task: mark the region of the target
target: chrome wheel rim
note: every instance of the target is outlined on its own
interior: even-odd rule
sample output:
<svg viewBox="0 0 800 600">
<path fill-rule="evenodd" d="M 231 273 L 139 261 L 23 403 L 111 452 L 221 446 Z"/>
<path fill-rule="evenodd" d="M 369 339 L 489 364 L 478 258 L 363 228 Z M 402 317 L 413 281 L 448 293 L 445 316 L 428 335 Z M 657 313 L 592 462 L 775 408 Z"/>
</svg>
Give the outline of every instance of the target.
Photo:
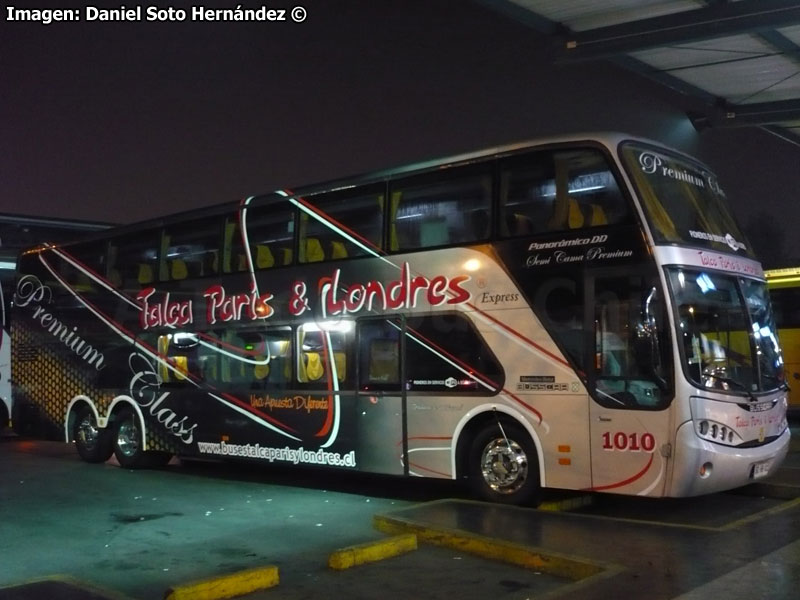
<svg viewBox="0 0 800 600">
<path fill-rule="evenodd" d="M 95 448 L 98 442 L 100 432 L 92 415 L 88 414 L 80 421 L 77 428 L 76 437 L 79 444 L 90 451 Z"/>
<path fill-rule="evenodd" d="M 117 446 L 120 452 L 126 457 L 130 457 L 136 454 L 139 449 L 139 441 L 138 428 L 134 418 L 130 416 L 120 423 L 117 434 Z"/>
<path fill-rule="evenodd" d="M 520 490 L 528 479 L 529 470 L 527 454 L 516 441 L 499 438 L 491 441 L 485 446 L 481 456 L 481 471 L 485 482 L 496 493 L 505 495 L 512 494 Z"/>
</svg>

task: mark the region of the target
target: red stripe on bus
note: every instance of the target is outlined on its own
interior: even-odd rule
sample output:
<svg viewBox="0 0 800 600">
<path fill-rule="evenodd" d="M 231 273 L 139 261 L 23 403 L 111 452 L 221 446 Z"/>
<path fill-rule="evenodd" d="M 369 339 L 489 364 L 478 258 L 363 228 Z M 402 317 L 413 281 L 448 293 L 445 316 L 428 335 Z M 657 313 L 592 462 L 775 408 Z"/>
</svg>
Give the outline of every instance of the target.
<svg viewBox="0 0 800 600">
<path fill-rule="evenodd" d="M 296 200 L 309 210 L 323 219 L 341 229 L 353 237 L 358 239 L 381 255 L 386 253 L 378 246 L 369 240 L 363 237 L 316 207 L 300 196 L 296 196 L 292 190 L 284 189 L 283 191 L 288 194 L 292 198 Z"/>
<path fill-rule="evenodd" d="M 502 328 L 520 339 L 539 351 L 560 363 L 571 368 L 569 363 L 520 333 L 509 326 L 483 311 L 476 306 L 470 303 L 466 304 L 483 316 Z"/>
<path fill-rule="evenodd" d="M 54 248 L 53 250 L 56 255 L 62 254 L 77 264 L 82 271 L 87 275 L 106 284 L 110 288 L 113 290 L 117 289 L 115 285 L 103 276 L 88 267 L 65 250 L 58 248 Z M 132 298 L 128 297 L 130 300 L 135 302 Z"/>
<path fill-rule="evenodd" d="M 451 478 L 451 474 L 442 472 L 432 469 L 413 463 L 409 462 L 408 465 L 409 469 L 414 469 L 421 470 L 436 474 L 446 478 Z"/>
<path fill-rule="evenodd" d="M 415 336 L 422 340 L 433 348 L 446 356 L 451 360 L 456 363 L 468 372 L 467 375 L 481 381 L 485 384 L 491 385 L 495 394 L 502 387 L 475 369 L 470 365 L 462 361 L 437 344 L 426 337 L 413 328 L 407 327 L 407 332 L 411 332 Z"/>
<path fill-rule="evenodd" d="M 583 491 L 600 491 L 618 488 L 634 482 L 642 477 L 650 468 L 652 466 L 654 455 L 651 453 L 649 462 L 647 464 L 640 472 L 625 480 L 616 483 L 588 488 Z"/>
</svg>

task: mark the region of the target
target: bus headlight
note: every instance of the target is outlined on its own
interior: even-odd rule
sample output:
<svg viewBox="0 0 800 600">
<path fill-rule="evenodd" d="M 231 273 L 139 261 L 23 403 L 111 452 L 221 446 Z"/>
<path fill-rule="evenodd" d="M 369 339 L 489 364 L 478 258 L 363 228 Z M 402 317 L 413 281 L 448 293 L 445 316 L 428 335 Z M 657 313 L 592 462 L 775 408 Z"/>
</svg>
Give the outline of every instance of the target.
<svg viewBox="0 0 800 600">
<path fill-rule="evenodd" d="M 730 427 L 717 422 L 706 419 L 696 422 L 696 431 L 699 437 L 712 442 L 730 445 L 737 445 L 744 440 Z"/>
</svg>

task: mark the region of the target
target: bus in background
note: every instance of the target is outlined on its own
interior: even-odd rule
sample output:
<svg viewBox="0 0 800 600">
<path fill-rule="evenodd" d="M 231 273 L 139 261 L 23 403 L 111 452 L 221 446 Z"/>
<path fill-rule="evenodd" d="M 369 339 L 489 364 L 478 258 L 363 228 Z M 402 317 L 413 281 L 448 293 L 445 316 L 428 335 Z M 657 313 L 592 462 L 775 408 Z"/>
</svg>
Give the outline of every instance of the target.
<svg viewBox="0 0 800 600">
<path fill-rule="evenodd" d="M 789 412 L 792 418 L 800 416 L 800 268 L 783 268 L 765 271 L 770 296 L 773 306 L 784 358 L 787 381 L 790 388 L 789 395 Z"/>
<path fill-rule="evenodd" d="M 648 141 L 606 134 L 562 137 L 498 148 L 292 190 L 288 189 L 96 234 L 80 243 L 30 249 L 21 255 L 15 293 L 13 378 L 20 419 L 43 436 L 74 442 L 83 460 L 102 463 L 113 454 L 126 469 L 162 464 L 173 455 L 304 465 L 403 476 L 466 479 L 481 498 L 508 503 L 531 503 L 543 487 L 650 496 L 693 496 L 745 485 L 775 472 L 789 447 L 782 359 L 762 269 L 728 209 L 724 192 L 709 169 L 696 160 Z"/>
<path fill-rule="evenodd" d="M 60 243 L 75 239 L 83 232 L 97 231 L 110 227 L 110 224 L 63 219 L 49 218 L 0 213 L 0 431 L 7 426 L 12 413 L 12 403 L 10 378 L 11 372 L 11 339 L 9 325 L 10 306 L 13 295 L 17 255 L 20 250 L 41 242 Z"/>
</svg>

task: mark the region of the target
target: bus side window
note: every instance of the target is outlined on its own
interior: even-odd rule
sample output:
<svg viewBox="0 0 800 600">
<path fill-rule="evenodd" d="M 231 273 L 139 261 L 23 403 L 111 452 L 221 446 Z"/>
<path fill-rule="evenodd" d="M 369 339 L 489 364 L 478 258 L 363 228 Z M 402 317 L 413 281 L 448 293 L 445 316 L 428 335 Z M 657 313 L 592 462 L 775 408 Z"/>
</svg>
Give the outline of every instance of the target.
<svg viewBox="0 0 800 600">
<path fill-rule="evenodd" d="M 279 328 L 272 330 L 247 330 L 211 332 L 204 334 L 205 339 L 198 361 L 200 365 L 200 376 L 208 383 L 222 387 L 259 389 L 265 386 L 283 388 L 287 387 L 290 377 L 291 334 L 289 328 Z"/>
<path fill-rule="evenodd" d="M 637 336 L 640 332 L 637 326 L 643 320 L 642 307 L 646 300 L 641 295 L 646 292 L 647 304 L 657 333 L 660 337 L 666 335 L 666 320 L 663 304 L 656 291 L 657 287 L 649 287 L 644 277 L 636 275 L 622 277 L 596 278 L 594 284 L 595 307 L 594 314 L 594 346 L 595 400 L 603 406 L 610 408 L 660 409 L 664 407 L 671 397 L 662 384 L 670 379 L 669 344 L 667 339 L 660 339 L 652 358 L 652 363 L 643 364 L 643 355 L 637 353 Z"/>
<path fill-rule="evenodd" d="M 157 349 L 159 357 L 157 370 L 161 384 L 184 384 L 190 379 L 196 379 L 200 376 L 198 359 L 199 339 L 197 334 L 188 332 L 176 332 L 174 333 L 159 335 L 157 342 Z"/>
<path fill-rule="evenodd" d="M 220 237 L 220 217 L 213 217 L 178 223 L 166 226 L 161 236 L 161 253 L 159 263 L 159 279 L 163 281 L 180 280 L 217 274 L 219 270 L 218 249 Z"/>
<path fill-rule="evenodd" d="M 604 156 L 600 151 L 591 149 L 580 150 L 547 152 L 536 152 L 508 159 L 501 166 L 500 190 L 501 202 L 500 232 L 503 237 L 512 237 L 606 226 L 631 221 L 630 211 Z"/>
<path fill-rule="evenodd" d="M 301 211 L 299 232 L 300 236 L 300 262 L 307 263 L 365 255 L 380 248 L 382 243 L 385 186 L 381 183 L 339 192 L 322 193 L 306 198 L 309 203 L 313 204 L 317 212 L 317 216 L 313 216 Z"/>
<path fill-rule="evenodd" d="M 393 251 L 398 251 L 482 241 L 489 236 L 491 219 L 492 176 L 488 173 L 477 172 L 473 169 L 460 169 L 446 179 L 439 171 L 433 179 L 428 175 L 395 182 L 391 184 L 390 221 L 390 233 L 389 248 Z"/>
<path fill-rule="evenodd" d="M 491 350 L 469 319 L 459 313 L 438 313 L 433 316 L 424 316 L 408 318 L 405 331 L 405 386 L 407 391 L 426 392 L 455 392 L 468 394 L 491 395 L 501 390 L 505 380 L 504 370 Z"/>
<path fill-rule="evenodd" d="M 352 378 L 350 374 L 352 369 L 349 365 L 348 356 L 351 350 L 353 335 L 352 329 L 323 331 L 315 323 L 305 323 L 297 329 L 296 362 L 297 383 L 306 384 L 310 387 L 328 389 L 328 383 L 335 377 L 339 385 L 346 386 L 350 384 Z"/>
<path fill-rule="evenodd" d="M 93 292 L 97 290 L 97 284 L 89 274 L 89 272 L 106 277 L 107 246 L 106 242 L 90 242 L 77 244 L 63 247 L 62 251 L 67 255 L 73 258 L 80 266 L 80 268 L 65 260 L 58 261 L 58 270 L 67 283 L 76 291 L 82 294 Z"/>
<path fill-rule="evenodd" d="M 585 357 L 587 344 L 584 327 L 584 299 L 583 270 L 572 267 L 566 267 L 559 270 L 559 276 L 538 278 L 530 287 L 533 309 L 543 325 L 567 358 L 571 360 L 582 379 L 586 374 Z"/>
<path fill-rule="evenodd" d="M 271 388 L 284 388 L 289 385 L 291 378 L 291 328 L 280 328 L 263 331 L 263 341 L 258 347 L 251 349 L 257 353 L 252 357 L 255 363 L 252 368 L 255 379 L 262 382 Z"/>
<path fill-rule="evenodd" d="M 268 269 L 277 266 L 289 265 L 293 263 L 294 234 L 295 230 L 295 209 L 287 200 L 281 199 L 259 205 L 257 199 L 252 208 L 248 208 L 245 222 L 247 230 L 243 236 L 238 217 L 233 215 L 227 219 L 224 232 L 223 259 L 223 268 L 225 272 L 237 272 L 248 271 L 251 265 L 254 270 Z M 247 240 L 250 246 L 244 247 L 244 236 Z"/>
<path fill-rule="evenodd" d="M 158 264 L 158 251 L 157 232 L 146 232 L 144 233 L 132 234 L 110 242 L 109 255 L 109 277 L 113 280 L 118 280 L 124 290 L 138 290 L 154 282 Z"/>
<path fill-rule="evenodd" d="M 213 385 L 218 385 L 221 381 L 221 368 L 220 364 L 223 355 L 218 351 L 219 343 L 219 338 L 214 332 L 205 332 L 203 341 L 198 348 L 198 375 L 203 382 Z"/>
<path fill-rule="evenodd" d="M 398 319 L 376 319 L 359 322 L 358 349 L 359 381 L 359 389 L 363 391 L 397 391 L 400 387 L 400 337 L 401 325 Z"/>
</svg>

